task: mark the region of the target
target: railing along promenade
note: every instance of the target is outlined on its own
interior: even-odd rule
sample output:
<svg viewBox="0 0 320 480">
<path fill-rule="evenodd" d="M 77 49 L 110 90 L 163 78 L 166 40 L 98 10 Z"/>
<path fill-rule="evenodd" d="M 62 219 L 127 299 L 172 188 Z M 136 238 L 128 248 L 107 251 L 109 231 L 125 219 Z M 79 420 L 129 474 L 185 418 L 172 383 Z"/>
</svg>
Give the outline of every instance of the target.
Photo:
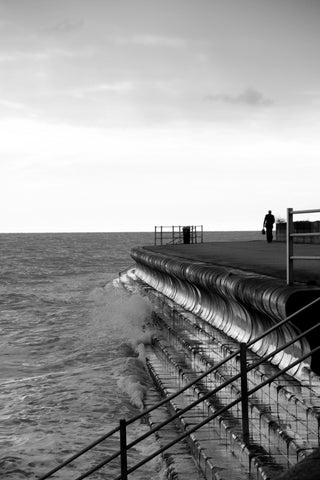
<svg viewBox="0 0 320 480">
<path fill-rule="evenodd" d="M 207 424 L 241 402 L 242 412 L 242 432 L 244 443 L 248 442 L 249 437 L 248 406 L 248 398 L 265 386 L 271 383 L 297 365 L 315 353 L 320 350 L 320 345 L 291 363 L 283 369 L 278 371 L 267 379 L 248 391 L 247 384 L 247 373 L 270 359 L 306 335 L 316 331 L 320 327 L 320 322 L 279 347 L 271 353 L 248 365 L 246 360 L 247 352 L 252 346 L 277 329 L 282 327 L 303 312 L 305 312 L 319 302 L 319 297 L 270 328 L 253 340 L 246 343 L 241 343 L 238 349 L 179 390 L 136 416 L 128 420 L 124 419 L 120 420 L 119 426 L 110 431 L 42 476 L 37 480 L 45 480 L 99 444 L 115 434 L 119 434 L 120 438 L 119 450 L 73 480 L 82 480 L 105 466 L 116 458 L 120 459 L 120 474 L 113 480 L 127 480 L 129 474 L 135 471 L 150 461 Z M 237 398 L 176 438 L 131 467 L 128 467 L 127 457 L 128 451 L 194 407 L 234 382 L 241 379 L 241 395 Z M 127 427 L 180 395 L 201 380 L 237 356 L 240 356 L 240 372 L 205 394 L 169 418 L 128 444 L 127 437 Z"/>
<path fill-rule="evenodd" d="M 320 209 L 304 210 L 294 210 L 291 208 L 287 208 L 287 219 L 286 240 L 287 248 L 286 255 L 287 277 L 286 275 L 288 285 L 293 285 L 294 277 L 293 260 L 320 260 L 320 256 L 302 256 L 294 255 L 293 251 L 294 241 L 294 237 L 305 237 L 320 236 L 320 232 L 308 232 L 298 233 L 294 232 L 293 214 L 298 214 L 315 213 L 320 212 Z"/>
<path fill-rule="evenodd" d="M 181 226 L 182 225 L 176 226 L 164 226 L 155 226 L 154 235 L 154 245 L 168 245 L 184 243 L 189 244 L 203 243 L 203 225 Z"/>
</svg>

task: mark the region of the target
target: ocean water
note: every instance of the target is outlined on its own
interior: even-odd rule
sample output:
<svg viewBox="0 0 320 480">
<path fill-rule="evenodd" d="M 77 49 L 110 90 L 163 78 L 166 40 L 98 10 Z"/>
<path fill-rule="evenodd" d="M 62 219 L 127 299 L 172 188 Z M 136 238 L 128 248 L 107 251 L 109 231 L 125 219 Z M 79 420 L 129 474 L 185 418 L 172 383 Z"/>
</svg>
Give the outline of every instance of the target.
<svg viewBox="0 0 320 480">
<path fill-rule="evenodd" d="M 153 233 L 76 233 L 72 234 L 0 234 L 0 386 L 0 478 L 11 480 L 36 479 L 116 426 L 120 418 L 132 418 L 143 408 L 143 397 L 150 384 L 141 360 L 141 345 L 149 341 L 150 333 L 145 327 L 151 308 L 147 301 L 136 295 L 130 295 L 117 285 L 118 273 L 132 265 L 130 250 L 133 246 L 153 244 Z M 60 479 L 75 478 L 118 449 L 118 438 L 100 445 L 73 466 L 68 466 L 51 478 Z M 259 232 L 213 232 L 204 235 L 206 241 L 260 240 Z M 130 478 L 153 480 L 163 478 L 159 460 L 154 460 L 152 468 L 146 467 Z M 114 478 L 118 463 L 103 469 L 89 477 L 95 479 Z M 131 459 L 134 463 L 141 460 L 151 446 L 149 442 L 148 446 L 132 449 Z M 141 423 L 128 433 L 129 437 L 146 430 L 147 426 Z"/>
</svg>

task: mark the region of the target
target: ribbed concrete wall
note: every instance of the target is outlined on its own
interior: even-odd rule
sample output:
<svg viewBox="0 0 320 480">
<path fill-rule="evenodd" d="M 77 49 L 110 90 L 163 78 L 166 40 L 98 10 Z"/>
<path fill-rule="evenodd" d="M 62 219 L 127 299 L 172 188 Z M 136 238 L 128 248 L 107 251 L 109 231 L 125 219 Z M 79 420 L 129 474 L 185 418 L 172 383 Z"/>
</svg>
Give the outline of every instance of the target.
<svg viewBox="0 0 320 480">
<path fill-rule="evenodd" d="M 319 295 L 318 291 L 314 292 L 301 287 L 289 287 L 284 285 L 282 281 L 273 278 L 239 270 L 178 259 L 167 255 L 153 252 L 142 247 L 132 249 L 131 254 L 137 265 L 136 274 L 139 278 L 183 307 L 207 321 L 239 342 L 247 342 L 257 337 L 261 333 Z M 254 345 L 253 350 L 260 355 L 265 355 L 295 336 L 300 330 L 304 330 L 310 323 L 309 319 L 299 315 L 296 321 L 277 330 L 264 339 Z M 309 351 L 312 339 L 303 338 L 284 352 L 272 358 L 274 363 L 282 368 Z M 310 368 L 311 359 L 295 369 L 294 374 L 301 377 L 305 375 Z M 318 364 L 318 360 L 314 358 L 312 368 Z"/>
</svg>

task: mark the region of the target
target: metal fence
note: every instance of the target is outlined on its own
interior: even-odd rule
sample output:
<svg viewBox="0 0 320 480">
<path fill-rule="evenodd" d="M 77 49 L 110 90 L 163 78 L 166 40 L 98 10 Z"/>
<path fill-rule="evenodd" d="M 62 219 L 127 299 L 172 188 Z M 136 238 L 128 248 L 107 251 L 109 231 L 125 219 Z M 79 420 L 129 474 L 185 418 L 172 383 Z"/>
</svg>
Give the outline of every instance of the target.
<svg viewBox="0 0 320 480">
<path fill-rule="evenodd" d="M 154 245 L 168 245 L 179 244 L 183 243 L 186 244 L 190 244 L 203 243 L 203 225 L 181 226 L 182 225 L 176 226 L 155 226 L 154 235 Z"/>
<path fill-rule="evenodd" d="M 245 442 L 249 436 L 248 407 L 248 398 L 265 386 L 270 384 L 279 377 L 315 353 L 319 351 L 320 346 L 316 347 L 284 368 L 249 390 L 248 388 L 247 377 L 248 372 L 267 361 L 273 356 L 281 352 L 301 338 L 307 333 L 317 334 L 316 330 L 320 327 L 320 321 L 312 326 L 305 332 L 299 334 L 288 342 L 280 346 L 275 350 L 250 365 L 247 364 L 246 356 L 248 349 L 271 333 L 289 322 L 297 315 L 309 309 L 320 301 L 320 297 L 313 301 L 273 326 L 246 344 L 241 342 L 240 348 L 200 375 L 196 379 L 168 397 L 129 420 L 121 419 L 118 426 L 63 462 L 37 480 L 45 480 L 108 438 L 115 434 L 119 434 L 119 450 L 109 456 L 73 480 L 82 480 L 102 468 L 116 458 L 120 459 L 119 474 L 114 480 L 127 480 L 128 475 L 188 436 L 235 406 L 241 403 L 242 417 L 242 434 Z M 141 461 L 131 467 L 128 467 L 127 458 L 129 450 L 167 425 L 183 414 L 239 379 L 241 380 L 241 392 L 240 396 L 202 421 L 175 438 L 167 444 L 156 450 Z M 147 432 L 129 443 L 127 437 L 127 427 L 133 423 L 140 420 L 146 415 L 175 398 L 226 363 L 240 355 L 240 372 L 232 376 L 221 384 L 200 397 L 179 411 L 168 419 L 158 424 Z"/>
<path fill-rule="evenodd" d="M 294 210 L 291 208 L 287 208 L 287 220 L 286 239 L 287 249 L 286 253 L 287 259 L 286 258 L 287 278 L 287 284 L 292 286 L 294 279 L 293 260 L 320 260 L 320 256 L 308 256 L 294 255 L 293 249 L 295 237 L 311 237 L 316 236 L 320 237 L 320 232 L 308 232 L 298 233 L 294 231 L 293 214 L 304 214 L 315 213 L 320 212 L 320 209 L 304 210 Z"/>
</svg>

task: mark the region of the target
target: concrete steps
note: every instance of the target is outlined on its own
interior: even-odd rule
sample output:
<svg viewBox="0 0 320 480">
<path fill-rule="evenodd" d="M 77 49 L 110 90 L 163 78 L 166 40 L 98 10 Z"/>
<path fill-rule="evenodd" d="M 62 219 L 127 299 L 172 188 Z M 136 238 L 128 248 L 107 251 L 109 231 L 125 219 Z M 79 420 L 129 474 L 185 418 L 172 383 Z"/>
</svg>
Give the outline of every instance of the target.
<svg viewBox="0 0 320 480">
<path fill-rule="evenodd" d="M 171 447 L 165 452 L 162 455 L 166 479 L 171 480 L 184 479 L 189 478 L 193 480 L 205 480 L 205 477 L 199 469 L 187 445 L 185 440 Z M 155 434 L 156 441 L 159 449 L 163 447 L 178 436 L 180 432 L 177 423 L 170 423 Z M 146 420 L 150 428 L 154 428 L 159 424 L 169 419 L 170 413 L 166 406 L 162 406 L 148 414 Z M 144 404 L 146 409 L 160 402 L 161 398 L 161 392 L 155 387 L 150 387 L 144 400 Z M 153 353 L 149 350 L 147 353 L 149 357 L 153 357 Z"/>
<path fill-rule="evenodd" d="M 249 445 L 245 445 L 242 439 L 241 422 L 233 413 L 229 411 L 220 416 L 193 434 L 189 441 L 190 450 L 196 453 L 196 458 L 201 469 L 207 460 L 203 459 L 209 457 L 212 464 L 220 469 L 231 462 L 232 466 L 232 477 L 230 472 L 219 470 L 219 479 L 229 478 L 244 479 L 271 479 L 273 474 L 283 471 L 282 465 L 275 461 L 269 453 L 259 445 L 253 442 Z M 172 349 L 163 345 L 156 339 L 153 348 L 154 356 L 150 362 L 154 371 L 152 376 L 159 387 L 167 396 L 180 389 L 183 385 L 193 380 L 194 374 L 181 362 L 174 362 Z M 217 411 L 231 399 L 227 398 L 211 398 L 180 417 L 180 427 L 182 431 L 199 423 Z M 186 392 L 182 397 L 178 397 L 170 402 L 170 409 L 173 414 L 184 408 L 207 391 L 198 384 Z M 164 355 L 170 351 L 170 361 L 176 372 L 165 362 Z"/>
<path fill-rule="evenodd" d="M 233 455 L 237 456 L 242 468 L 244 467 L 246 474 L 254 478 L 275 478 L 280 471 L 288 469 L 313 451 L 318 445 L 319 410 L 317 404 L 319 398 L 312 390 L 312 385 L 302 385 L 291 377 L 284 375 L 281 379 L 262 389 L 257 396 L 252 398 L 249 404 L 250 434 L 250 446 L 245 447 L 241 439 L 241 429 L 239 422 L 241 415 L 240 406 L 234 408 L 232 412 L 238 421 L 238 426 L 233 418 L 232 426 L 219 418 L 220 431 L 224 444 L 229 446 Z M 157 310 L 163 316 L 156 322 L 161 334 L 161 339 L 155 340 L 157 354 L 162 364 L 166 365 L 172 378 L 174 375 L 173 366 L 178 378 L 178 386 L 188 383 L 197 375 L 208 369 L 227 355 L 238 349 L 238 345 L 220 332 L 214 331 L 211 326 L 205 325 L 188 312 L 172 315 L 172 304 L 166 314 L 162 304 Z M 235 358 L 228 368 L 221 368 L 217 373 L 210 375 L 202 385 L 197 385 L 193 398 L 220 384 L 239 370 L 239 359 Z M 248 376 L 249 388 L 264 380 L 267 375 L 271 376 L 277 369 L 273 365 L 267 364 L 252 371 Z M 216 394 L 221 406 L 240 395 L 240 386 L 238 382 L 226 391 Z M 215 407 L 207 402 L 208 413 L 214 413 Z M 258 359 L 253 353 L 248 357 L 251 363 Z M 222 436 L 222 424 L 225 430 Z M 253 467 L 252 458 L 255 458 Z"/>
<path fill-rule="evenodd" d="M 239 467 L 239 463 L 235 457 L 230 453 L 226 441 L 221 438 L 217 431 L 217 424 L 204 427 L 199 431 L 187 437 L 187 442 L 190 450 L 196 462 L 205 476 L 209 480 L 247 480 L 250 478 L 248 470 L 243 467 Z M 177 391 L 177 380 L 161 359 L 156 354 L 153 348 L 148 354 L 148 364 L 151 375 L 155 383 L 164 395 L 168 396 Z M 181 433 L 187 429 L 201 422 L 207 415 L 202 407 L 196 407 L 179 418 L 177 422 Z M 188 392 L 186 394 L 173 400 L 169 404 L 169 410 L 172 415 L 190 404 L 194 400 L 192 393 Z M 188 474 L 187 478 L 193 478 Z"/>
<path fill-rule="evenodd" d="M 295 459 L 290 458 L 289 462 L 295 463 L 310 453 L 313 449 L 318 447 L 319 441 L 320 407 L 320 392 L 319 385 L 304 384 L 288 375 L 283 375 L 268 386 L 263 387 L 252 400 L 252 408 L 250 412 L 254 424 L 266 424 L 272 427 L 272 431 L 277 430 L 284 443 L 283 449 L 293 452 Z M 166 308 L 162 314 L 162 333 L 166 335 L 167 340 L 176 348 L 184 351 L 185 359 L 189 358 L 189 363 L 195 370 L 204 371 L 238 349 L 238 345 L 225 335 L 199 319 L 187 312 L 170 315 Z M 277 367 L 269 363 L 265 363 L 248 373 L 248 388 L 254 387 L 278 371 Z M 210 375 L 208 379 L 208 387 L 211 380 L 211 388 L 223 382 L 229 375 L 233 375 L 239 372 L 239 358 L 235 357 L 230 363 L 230 367 L 222 367 L 214 376 Z M 248 364 L 253 363 L 259 359 L 252 351 L 248 357 Z M 236 396 L 240 389 L 238 381 L 238 391 L 236 387 L 232 387 Z"/>
<path fill-rule="evenodd" d="M 273 480 L 308 455 L 319 446 L 320 404 L 320 385 L 302 382 L 286 374 L 261 389 L 249 400 L 250 441 L 245 444 L 242 437 L 241 408 L 239 404 L 190 435 L 187 442 L 195 460 L 205 478 L 212 480 Z M 239 349 L 239 345 L 222 332 L 217 330 L 210 324 L 182 308 L 155 290 L 141 283 L 139 287 L 150 299 L 154 307 L 153 324 L 149 326 L 154 330 L 154 339 L 152 347 L 148 352 L 148 367 L 155 383 L 164 396 L 168 396 L 193 380 L 208 369 Z M 237 355 L 230 362 L 213 373 L 169 403 L 170 414 L 176 413 L 207 392 L 239 372 L 240 360 Z M 198 406 L 180 416 L 176 427 L 182 432 L 191 428 L 229 403 L 240 396 L 240 382 L 237 381 Z M 271 363 L 265 363 L 248 372 L 248 389 L 254 387 L 273 375 L 279 370 Z M 248 352 L 247 363 L 251 366 L 259 358 L 252 352 Z M 188 476 L 182 477 L 177 476 L 178 480 L 192 477 Z"/>
</svg>

